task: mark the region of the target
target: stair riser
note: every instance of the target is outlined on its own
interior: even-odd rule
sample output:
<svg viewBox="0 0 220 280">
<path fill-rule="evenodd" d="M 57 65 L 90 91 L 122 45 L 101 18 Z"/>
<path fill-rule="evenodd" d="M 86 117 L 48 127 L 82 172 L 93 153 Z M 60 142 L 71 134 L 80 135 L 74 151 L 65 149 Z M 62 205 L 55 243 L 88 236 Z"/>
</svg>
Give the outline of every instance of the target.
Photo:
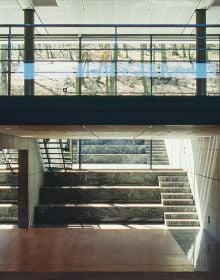
<svg viewBox="0 0 220 280">
<path fill-rule="evenodd" d="M 166 177 L 160 177 L 159 180 L 162 184 L 162 182 L 168 182 L 168 183 L 172 182 L 170 183 L 177 182 L 188 182 L 188 177 L 186 176 L 168 176 Z"/>
<path fill-rule="evenodd" d="M 125 140 L 121 139 L 117 140 L 117 139 L 112 140 L 106 139 L 108 140 L 81 140 L 81 144 L 84 145 L 145 145 L 145 140 Z"/>
<path fill-rule="evenodd" d="M 179 187 L 177 188 L 186 187 L 190 187 L 190 184 L 187 182 L 160 182 L 160 187 Z"/>
<path fill-rule="evenodd" d="M 0 185 L 17 185 L 17 176 L 16 174 L 8 173 L 2 173 L 1 171 L 0 176 Z"/>
<path fill-rule="evenodd" d="M 6 207 L 0 207 L 0 221 L 4 221 L 12 219 L 15 220 L 17 219 L 18 209 L 17 205 L 12 205 L 14 206 Z"/>
<path fill-rule="evenodd" d="M 187 193 L 191 194 L 191 190 L 190 187 L 186 187 L 185 189 L 185 187 L 175 188 L 169 187 L 165 187 L 167 188 L 161 188 L 161 192 L 164 193 L 170 194 L 175 193 Z"/>
<path fill-rule="evenodd" d="M 166 226 L 170 226 L 171 228 L 171 226 L 180 227 L 185 227 L 183 226 L 190 227 L 195 227 L 195 226 L 197 227 L 198 226 L 199 228 L 200 224 L 199 220 L 195 221 L 177 221 L 179 222 L 175 221 L 170 221 L 166 220 Z"/>
<path fill-rule="evenodd" d="M 196 212 L 196 207 L 194 206 L 179 206 L 181 205 L 177 206 L 170 206 L 166 205 L 168 206 L 164 206 L 164 212 Z"/>
<path fill-rule="evenodd" d="M 154 186 L 158 186 L 158 175 L 162 175 L 170 172 L 110 172 L 69 172 L 67 173 L 45 172 L 45 186 L 51 187 L 56 186 L 96 186 L 105 185 L 110 186 L 125 185 L 123 186 L 130 185 L 139 186 L 143 185 Z M 160 189 L 166 192 L 164 188 Z M 186 187 L 181 189 L 186 190 Z M 168 193 L 171 190 L 167 190 Z"/>
<path fill-rule="evenodd" d="M 191 205 L 195 205 L 194 201 L 192 200 L 187 201 L 183 201 L 179 200 L 180 201 L 167 200 L 169 201 L 161 201 L 164 203 L 162 204 L 166 206 L 168 205 L 172 205 L 177 206 L 181 205 L 186 206 Z"/>
<path fill-rule="evenodd" d="M 124 189 L 93 189 L 95 190 L 87 189 L 72 189 L 50 188 L 42 188 L 40 191 L 40 204 L 57 204 L 80 203 L 161 203 L 161 198 L 160 191 L 151 189 L 152 190 L 143 190 L 137 189 L 139 190 L 131 189 L 132 190 Z"/>
<path fill-rule="evenodd" d="M 181 194 L 162 194 L 162 198 L 165 199 L 193 199 L 193 195 L 191 194 L 184 194 L 184 192 L 181 196 Z"/>
<path fill-rule="evenodd" d="M 95 222 L 102 223 L 109 222 L 126 223 L 130 223 L 134 222 L 139 223 L 163 222 L 163 209 L 158 207 L 156 208 L 148 208 L 128 207 L 124 208 L 118 207 L 111 208 L 111 207 L 102 208 L 88 207 L 78 207 L 74 208 L 68 207 L 43 206 L 39 206 L 35 208 L 35 225 L 62 225 L 74 223 L 88 222 L 91 223 Z"/>
<path fill-rule="evenodd" d="M 187 212 L 183 214 L 174 213 L 172 214 L 166 214 L 166 212 L 164 216 L 166 220 L 169 219 L 198 219 L 198 214 L 194 213 L 195 214 L 188 214 Z"/>
<path fill-rule="evenodd" d="M 17 200 L 17 189 L 0 189 L 0 204 L 1 202 L 2 201 L 13 200 Z"/>
<path fill-rule="evenodd" d="M 119 147 L 115 146 L 82 146 L 82 154 L 145 154 L 145 147 L 139 146 L 123 146 Z"/>
</svg>

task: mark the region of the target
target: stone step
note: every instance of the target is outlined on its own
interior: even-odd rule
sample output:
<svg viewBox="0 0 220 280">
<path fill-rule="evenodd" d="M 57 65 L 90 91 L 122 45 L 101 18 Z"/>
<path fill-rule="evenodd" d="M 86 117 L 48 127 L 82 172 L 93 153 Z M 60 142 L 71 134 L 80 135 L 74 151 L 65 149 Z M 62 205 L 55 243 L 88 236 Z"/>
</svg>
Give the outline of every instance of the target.
<svg viewBox="0 0 220 280">
<path fill-rule="evenodd" d="M 159 181 L 162 182 L 188 182 L 188 177 L 186 176 L 159 176 Z"/>
<path fill-rule="evenodd" d="M 40 189 L 40 204 L 55 204 L 78 203 L 160 203 L 161 201 L 160 188 L 138 187 L 96 187 L 90 186 L 92 187 L 69 187 L 65 188 L 59 187 L 54 187 L 48 188 L 44 187 Z"/>
<path fill-rule="evenodd" d="M 83 145 L 81 151 L 82 154 L 145 154 L 145 146 L 136 145 L 128 146 L 107 145 L 96 145 L 92 146 L 88 145 Z"/>
<path fill-rule="evenodd" d="M 165 220 L 165 222 L 166 226 L 173 227 L 182 227 L 184 226 L 189 227 L 196 227 L 194 226 L 199 227 L 200 225 L 200 223 L 198 219 L 173 219 L 169 220 Z"/>
<path fill-rule="evenodd" d="M 156 205 L 148 204 L 117 204 L 113 205 L 105 204 L 91 204 L 81 205 L 77 205 L 40 205 L 35 208 L 35 216 L 34 221 L 36 226 L 43 225 L 64 225 L 76 223 L 110 223 L 114 222 L 121 223 L 156 223 L 163 223 L 163 208 L 161 204 Z"/>
<path fill-rule="evenodd" d="M 195 212 L 166 212 L 165 211 L 164 216 L 166 220 L 173 219 L 198 219 L 198 214 Z"/>
<path fill-rule="evenodd" d="M 17 174 L 15 173 L 16 174 L 9 172 L 0 172 L 0 185 L 17 185 Z"/>
<path fill-rule="evenodd" d="M 178 199 L 193 199 L 193 195 L 190 193 L 163 193 L 161 194 L 163 199 L 173 199 L 171 200 Z"/>
<path fill-rule="evenodd" d="M 169 194 L 176 193 L 184 193 L 184 194 L 186 193 L 191 194 L 191 188 L 189 187 L 164 187 L 166 188 L 162 187 L 161 189 L 161 193 L 165 193 Z"/>
<path fill-rule="evenodd" d="M 83 163 L 94 164 L 92 163 L 101 164 L 107 164 L 105 163 L 114 164 L 145 164 L 149 163 L 149 159 L 147 158 L 145 154 L 131 155 L 133 154 L 115 155 L 110 154 L 106 155 L 100 155 L 94 154 L 96 155 L 91 155 L 87 154 L 89 155 L 82 155 L 81 158 L 81 162 Z M 169 164 L 168 160 L 164 159 L 165 160 L 153 160 L 153 164 L 163 165 L 167 165 Z"/>
<path fill-rule="evenodd" d="M 195 205 L 195 203 L 193 199 L 162 199 L 163 205 L 172 205 L 177 206 L 181 205 L 185 206 L 190 205 Z"/>
<path fill-rule="evenodd" d="M 17 220 L 18 206 L 16 204 L 10 203 L 2 203 L 4 204 L 0 204 L 0 219 L 1 223 L 3 221 L 10 221 Z"/>
<path fill-rule="evenodd" d="M 195 205 L 171 205 L 167 206 L 169 205 L 164 205 L 164 212 L 196 212 L 196 209 Z"/>
<path fill-rule="evenodd" d="M 107 139 L 100 139 L 98 140 L 81 140 L 81 145 L 143 145 L 145 144 L 145 140 L 138 140 L 120 139 L 111 139 L 113 140 Z"/>
<path fill-rule="evenodd" d="M 159 181 L 160 188 L 161 187 L 180 187 L 178 188 L 183 187 L 190 187 L 190 186 L 189 182 L 163 182 Z"/>
<path fill-rule="evenodd" d="M 103 186 L 103 185 L 107 186 L 111 186 L 118 185 L 116 186 L 124 185 L 129 186 L 127 185 L 140 186 L 158 186 L 158 175 L 162 176 L 162 175 L 175 173 L 178 174 L 183 174 L 186 172 L 180 171 L 181 172 L 175 171 L 157 171 L 155 172 L 151 171 L 145 172 L 139 171 L 135 171 L 94 171 L 90 172 L 84 171 L 69 172 L 67 173 L 45 172 L 45 186 L 51 186 L 49 187 L 58 186 Z M 169 192 L 176 189 L 170 187 L 168 188 L 161 188 L 161 192 Z M 187 188 L 183 188 L 183 190 L 190 189 L 189 187 Z"/>
</svg>

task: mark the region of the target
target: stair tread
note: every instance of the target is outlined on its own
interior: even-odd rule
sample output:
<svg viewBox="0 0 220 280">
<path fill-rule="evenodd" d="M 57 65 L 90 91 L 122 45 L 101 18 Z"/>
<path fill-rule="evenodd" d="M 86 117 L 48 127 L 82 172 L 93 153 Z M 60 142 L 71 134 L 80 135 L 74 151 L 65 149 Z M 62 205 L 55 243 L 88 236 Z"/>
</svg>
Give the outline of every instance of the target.
<svg viewBox="0 0 220 280">
<path fill-rule="evenodd" d="M 174 211 L 176 212 L 164 212 L 165 216 L 167 213 L 168 215 L 173 214 L 178 214 L 176 215 L 181 214 L 179 215 L 186 214 L 190 214 L 188 215 L 193 214 L 195 214 L 195 212 L 178 212 Z"/>
<path fill-rule="evenodd" d="M 47 189 L 45 188 L 54 189 L 54 188 L 61 189 L 158 189 L 159 191 L 160 187 L 158 186 L 57 186 L 53 187 L 42 187 L 42 189 Z"/>
<path fill-rule="evenodd" d="M 14 203 L 2 203 L 2 205 L 0 201 L 0 208 L 5 208 L 15 206 L 17 206 L 17 202 L 16 204 Z"/>
<path fill-rule="evenodd" d="M 177 221 L 175 222 L 184 221 L 182 222 L 191 221 L 199 221 L 199 219 L 198 218 L 190 219 L 185 218 L 187 219 L 176 219 L 170 218 L 172 219 L 166 218 L 166 220 L 171 221 Z"/>
<path fill-rule="evenodd" d="M 88 207 L 101 208 L 110 207 L 108 208 L 120 207 L 124 208 L 133 207 L 140 207 L 144 208 L 155 207 L 163 207 L 163 205 L 159 203 L 134 203 L 130 204 L 126 203 L 127 204 L 115 203 L 110 203 L 106 204 L 100 203 L 94 203 L 90 204 L 91 203 L 87 204 L 48 204 L 39 204 L 38 207 L 72 207 L 76 208 L 79 207 L 83 207 L 87 208 Z"/>
</svg>

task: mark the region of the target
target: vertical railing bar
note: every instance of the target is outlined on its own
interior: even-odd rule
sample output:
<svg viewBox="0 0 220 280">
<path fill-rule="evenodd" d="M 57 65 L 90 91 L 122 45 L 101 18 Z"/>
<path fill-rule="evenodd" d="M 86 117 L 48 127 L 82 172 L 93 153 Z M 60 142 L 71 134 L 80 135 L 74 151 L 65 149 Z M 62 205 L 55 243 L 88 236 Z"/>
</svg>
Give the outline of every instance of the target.
<svg viewBox="0 0 220 280">
<path fill-rule="evenodd" d="M 80 171 L 82 166 L 81 157 L 81 150 L 82 146 L 81 148 L 82 143 L 81 145 L 81 139 L 79 139 L 78 142 L 78 163 L 79 169 Z"/>
<path fill-rule="evenodd" d="M 153 151 L 152 150 L 153 142 L 151 138 L 150 143 L 150 169 L 152 169 L 152 153 Z"/>
<path fill-rule="evenodd" d="M 50 172 L 51 170 L 51 164 L 48 152 L 47 143 L 48 142 L 44 139 L 43 138 L 44 147 L 46 154 L 47 159 L 49 167 Z"/>
<path fill-rule="evenodd" d="M 8 42 L 8 96 L 11 96 L 11 26 L 9 26 Z"/>
<path fill-rule="evenodd" d="M 219 72 L 218 79 L 219 79 L 218 84 L 219 86 L 218 87 L 219 95 L 220 93 L 220 34 L 219 36 Z"/>
<path fill-rule="evenodd" d="M 81 96 L 82 90 L 82 76 L 81 78 L 82 72 L 82 39 L 80 35 L 79 40 L 79 96 Z"/>
<path fill-rule="evenodd" d="M 153 35 L 150 35 L 150 94 L 152 97 L 153 93 L 153 76 L 151 75 L 153 75 L 152 71 L 153 73 L 152 68 L 152 62 L 153 64 L 152 59 L 153 59 L 152 54 L 153 56 L 152 52 L 153 44 L 152 39 L 153 41 Z"/>
<path fill-rule="evenodd" d="M 59 139 L 59 141 L 61 153 L 63 164 L 64 170 L 66 173 L 66 167 L 64 155 L 63 150 L 62 139 Z"/>
<path fill-rule="evenodd" d="M 117 96 L 117 83 L 118 71 L 117 73 L 118 69 L 118 64 L 117 66 L 118 62 L 118 31 L 116 26 L 115 28 L 115 48 L 114 53 L 115 51 L 114 55 L 115 69 L 115 94 L 113 95 Z"/>
</svg>

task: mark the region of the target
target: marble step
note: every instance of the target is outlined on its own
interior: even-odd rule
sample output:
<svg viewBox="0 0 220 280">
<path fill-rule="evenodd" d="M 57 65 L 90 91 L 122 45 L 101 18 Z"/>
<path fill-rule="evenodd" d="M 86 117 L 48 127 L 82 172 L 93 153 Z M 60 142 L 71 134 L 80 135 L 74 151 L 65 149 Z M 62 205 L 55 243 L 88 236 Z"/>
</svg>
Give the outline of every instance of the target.
<svg viewBox="0 0 220 280">
<path fill-rule="evenodd" d="M 163 199 L 173 199 L 171 200 L 178 199 L 193 199 L 193 195 L 190 193 L 162 193 L 161 195 Z"/>
<path fill-rule="evenodd" d="M 17 174 L 15 173 L 16 174 L 9 172 L 0 172 L 0 185 L 17 185 Z"/>
<path fill-rule="evenodd" d="M 81 151 L 82 154 L 145 154 L 145 146 L 136 145 L 124 146 L 110 145 L 106 146 L 100 145 L 96 145 L 92 146 L 88 145 L 83 145 Z"/>
<path fill-rule="evenodd" d="M 106 155 L 107 154 L 102 155 L 98 155 L 96 154 L 92 155 L 86 154 L 88 155 L 82 155 L 81 158 L 82 163 L 86 163 L 90 164 L 97 163 L 121 164 L 145 164 L 149 163 L 149 160 L 145 154 L 140 154 L 136 155 L 130 154 L 119 155 L 113 154 L 115 155 L 110 154 Z M 165 165 L 169 164 L 168 160 L 165 158 L 166 159 L 153 160 L 153 164 L 156 163 L 160 165 Z"/>
<path fill-rule="evenodd" d="M 159 181 L 162 182 L 188 182 L 188 177 L 186 176 L 159 176 Z"/>
<path fill-rule="evenodd" d="M 159 181 L 160 188 L 161 187 L 180 187 L 178 188 L 185 187 L 190 187 L 190 186 L 189 182 L 163 182 Z"/>
<path fill-rule="evenodd" d="M 148 204 L 117 204 L 113 205 L 105 204 L 91 204 L 81 205 L 77 205 L 40 205 L 35 208 L 35 216 L 34 221 L 35 225 L 64 225 L 76 223 L 110 223 L 114 222 L 119 223 L 151 223 L 153 222 L 162 223 L 164 219 L 163 216 L 163 208 L 161 204 L 156 205 Z"/>
<path fill-rule="evenodd" d="M 198 219 L 172 219 L 168 220 L 165 220 L 165 222 L 166 226 L 173 227 L 181 227 L 179 226 L 183 227 L 185 226 L 188 227 L 199 227 L 200 225 L 200 223 Z"/>
<path fill-rule="evenodd" d="M 195 212 L 196 214 L 196 209 L 195 205 L 164 205 L 163 208 L 164 208 L 164 212 Z"/>
<path fill-rule="evenodd" d="M 166 212 L 165 211 L 164 216 L 166 220 L 173 219 L 198 219 L 198 214 L 195 212 Z"/>
<path fill-rule="evenodd" d="M 146 172 L 138 171 L 133 172 L 133 171 L 95 171 L 91 172 L 85 171 L 80 171 L 64 173 L 49 172 L 45 172 L 44 176 L 45 180 L 45 186 L 51 187 L 56 186 L 104 186 L 102 185 L 108 186 L 112 186 L 116 185 L 118 186 L 122 185 L 147 186 L 158 186 L 158 175 L 161 176 L 167 174 L 187 174 L 181 170 L 180 172 L 176 171 L 158 171 L 154 172 L 150 171 Z M 165 188 L 161 188 L 161 192 L 169 192 L 175 188 L 168 187 L 171 189 Z M 189 188 L 183 188 L 184 190 Z"/>
<path fill-rule="evenodd" d="M 44 187 L 40 189 L 40 204 L 54 204 L 77 203 L 160 203 L 161 201 L 160 189 L 157 186 L 156 188 L 150 187 L 118 187 L 114 186 L 110 187 L 96 187 L 92 186 L 90 187 L 55 187 L 47 188 L 49 187 Z"/>
<path fill-rule="evenodd" d="M 177 194 L 181 193 L 185 193 L 184 194 L 186 193 L 191 194 L 191 188 L 189 187 L 162 187 L 161 189 L 161 193 L 165 193 L 170 194 L 179 193 Z"/>
<path fill-rule="evenodd" d="M 193 199 L 162 199 L 163 205 L 172 205 L 177 206 L 181 205 L 185 206 L 190 205 L 195 205 L 195 203 Z"/>
<path fill-rule="evenodd" d="M 145 144 L 145 140 L 134 140 L 118 139 L 111 139 L 113 140 L 107 139 L 101 139 L 99 140 L 81 140 L 81 145 L 143 145 Z"/>
<path fill-rule="evenodd" d="M 16 204 L 10 203 L 2 203 L 4 204 L 0 204 L 0 220 L 1 222 L 6 221 L 4 222 L 9 221 L 15 221 L 17 220 L 18 206 Z"/>
</svg>

